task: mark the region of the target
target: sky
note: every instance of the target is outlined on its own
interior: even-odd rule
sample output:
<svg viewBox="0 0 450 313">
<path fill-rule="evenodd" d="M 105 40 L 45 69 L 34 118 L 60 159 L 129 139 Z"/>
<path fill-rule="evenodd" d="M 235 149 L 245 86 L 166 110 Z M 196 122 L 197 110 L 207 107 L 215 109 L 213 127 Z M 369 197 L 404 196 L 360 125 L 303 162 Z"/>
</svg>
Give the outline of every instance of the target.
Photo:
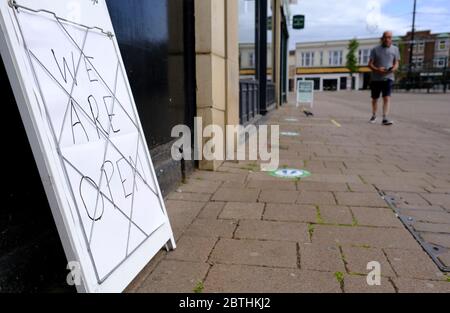
<svg viewBox="0 0 450 313">
<path fill-rule="evenodd" d="M 359 38 L 371 38 L 380 37 L 384 30 L 392 30 L 394 34 L 400 36 L 411 30 L 413 6 L 414 0 L 298 0 L 298 4 L 291 6 L 292 15 L 301 14 L 306 15 L 306 26 L 304 30 L 290 30 L 290 48 L 295 49 L 296 42 L 303 42 Z M 434 33 L 439 32 L 450 32 L 450 0 L 417 0 L 417 7 L 416 30 L 430 30 Z M 251 26 L 252 20 L 251 16 L 252 6 L 247 4 L 247 14 L 241 5 L 240 10 L 240 41 L 247 41 L 251 33 Z"/>
</svg>

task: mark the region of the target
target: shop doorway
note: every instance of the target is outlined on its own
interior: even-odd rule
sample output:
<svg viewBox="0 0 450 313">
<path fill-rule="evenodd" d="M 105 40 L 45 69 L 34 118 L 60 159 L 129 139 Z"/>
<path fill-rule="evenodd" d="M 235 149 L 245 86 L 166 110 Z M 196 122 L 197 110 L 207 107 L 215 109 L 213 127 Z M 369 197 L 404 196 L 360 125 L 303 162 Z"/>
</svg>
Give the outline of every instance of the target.
<svg viewBox="0 0 450 313">
<path fill-rule="evenodd" d="M 340 90 L 347 90 L 347 77 L 341 77 L 340 80 Z"/>
<path fill-rule="evenodd" d="M 337 91 L 338 89 L 338 79 L 323 79 L 323 90 L 326 91 Z"/>
</svg>

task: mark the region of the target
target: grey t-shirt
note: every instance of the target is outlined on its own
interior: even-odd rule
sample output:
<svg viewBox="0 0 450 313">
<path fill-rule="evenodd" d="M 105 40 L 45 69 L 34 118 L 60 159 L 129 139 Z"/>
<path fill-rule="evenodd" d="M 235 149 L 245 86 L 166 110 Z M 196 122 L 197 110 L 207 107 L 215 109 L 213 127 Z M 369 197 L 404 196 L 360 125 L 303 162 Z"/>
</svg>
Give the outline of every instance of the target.
<svg viewBox="0 0 450 313">
<path fill-rule="evenodd" d="M 392 45 L 389 47 L 385 47 L 382 45 L 380 45 L 374 48 L 373 48 L 371 52 L 370 57 L 373 61 L 376 67 L 383 67 L 388 69 L 394 66 L 396 61 L 400 61 L 400 55 L 398 47 Z M 375 81 L 395 80 L 395 76 L 393 72 L 386 75 L 381 74 L 373 72 L 372 75 L 372 80 Z"/>
</svg>

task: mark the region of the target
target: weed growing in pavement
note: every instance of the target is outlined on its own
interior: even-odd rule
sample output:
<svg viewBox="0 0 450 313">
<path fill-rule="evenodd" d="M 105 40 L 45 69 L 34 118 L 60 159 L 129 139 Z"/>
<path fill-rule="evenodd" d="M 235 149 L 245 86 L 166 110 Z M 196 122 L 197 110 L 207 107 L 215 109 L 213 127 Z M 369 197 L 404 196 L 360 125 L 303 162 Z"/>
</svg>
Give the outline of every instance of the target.
<svg viewBox="0 0 450 313">
<path fill-rule="evenodd" d="M 199 281 L 193 291 L 195 293 L 202 293 L 204 290 L 204 283 L 201 281 Z"/>
</svg>

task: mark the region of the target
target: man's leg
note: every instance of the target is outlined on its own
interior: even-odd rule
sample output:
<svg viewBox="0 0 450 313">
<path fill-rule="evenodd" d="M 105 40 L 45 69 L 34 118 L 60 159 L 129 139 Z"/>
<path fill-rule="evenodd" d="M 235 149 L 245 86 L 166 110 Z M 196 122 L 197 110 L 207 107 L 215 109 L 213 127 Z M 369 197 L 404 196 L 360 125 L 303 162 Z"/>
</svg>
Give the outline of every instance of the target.
<svg viewBox="0 0 450 313">
<path fill-rule="evenodd" d="M 392 125 L 393 123 L 388 118 L 389 113 L 390 111 L 391 95 L 392 93 L 393 81 L 389 80 L 385 83 L 385 85 L 383 89 L 383 125 Z"/>
<path fill-rule="evenodd" d="M 369 122 L 373 124 L 374 122 L 375 124 L 377 119 L 378 103 L 378 99 L 374 98 L 372 98 L 372 116 Z"/>
<path fill-rule="evenodd" d="M 378 99 L 376 99 L 372 98 L 372 112 L 373 116 L 376 116 L 377 115 L 378 107 Z"/>
<path fill-rule="evenodd" d="M 376 121 L 376 117 L 378 109 L 378 100 L 380 97 L 381 93 L 380 82 L 372 82 L 371 85 L 371 89 L 372 109 L 372 116 L 370 120 L 370 123 L 375 123 Z"/>
<path fill-rule="evenodd" d="M 383 118 L 387 118 L 388 114 L 389 116 L 390 109 L 390 105 L 391 97 L 389 96 L 387 97 L 383 97 Z"/>
</svg>

